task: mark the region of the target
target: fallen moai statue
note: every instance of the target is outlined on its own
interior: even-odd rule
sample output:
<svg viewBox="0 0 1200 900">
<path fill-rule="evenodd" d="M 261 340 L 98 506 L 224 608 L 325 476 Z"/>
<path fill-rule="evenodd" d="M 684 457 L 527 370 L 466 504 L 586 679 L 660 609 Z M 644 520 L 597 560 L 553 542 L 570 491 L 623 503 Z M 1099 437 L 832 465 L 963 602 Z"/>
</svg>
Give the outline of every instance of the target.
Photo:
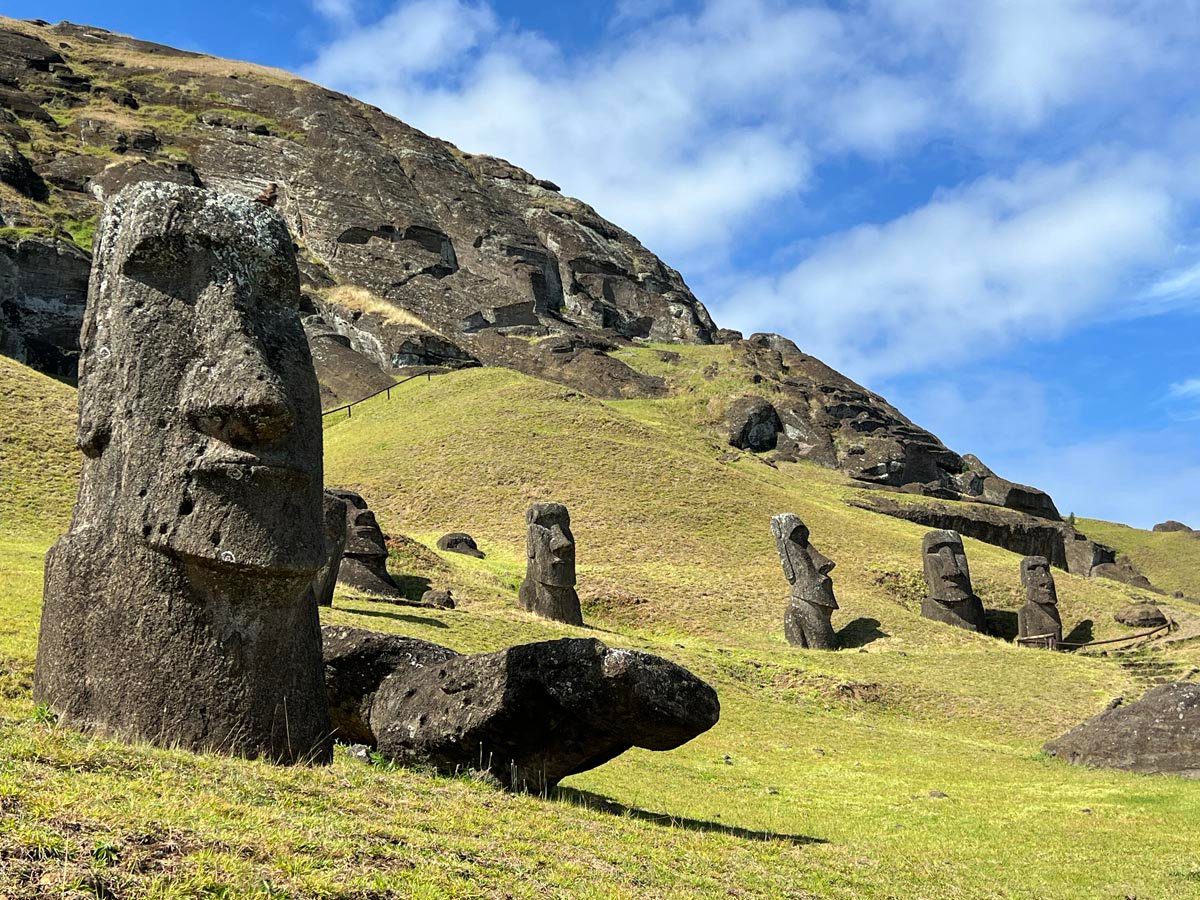
<svg viewBox="0 0 1200 900">
<path fill-rule="evenodd" d="M 347 742 L 370 744 L 384 757 L 405 765 L 428 765 L 447 775 L 473 770 L 490 773 L 508 790 L 544 793 L 554 789 L 562 778 L 599 766 L 634 746 L 655 750 L 672 750 L 716 725 L 720 709 L 715 690 L 681 666 L 644 652 L 612 649 L 595 639 L 568 639 L 519 645 L 493 653 L 466 656 L 424 641 L 341 626 L 323 628 L 327 686 L 336 738 Z"/>
<path fill-rule="evenodd" d="M 325 557 L 322 527 L 322 440 L 318 386 L 298 313 L 299 277 L 292 239 L 280 215 L 240 197 L 153 181 L 126 188 L 109 204 L 100 222 L 81 344 L 78 443 L 85 457 L 71 527 L 46 556 L 45 589 L 33 694 L 71 727 L 118 738 L 292 762 L 328 760 L 330 754 L 328 706 L 323 685 L 318 616 L 310 586 Z"/>
<path fill-rule="evenodd" d="M 1046 746 L 1047 752 L 1070 763 L 1099 767 L 1108 767 L 1150 774 L 1173 774 L 1191 778 L 1200 778 L 1200 684 L 1172 683 L 1156 687 L 1135 703 L 1114 705 Z"/>
</svg>

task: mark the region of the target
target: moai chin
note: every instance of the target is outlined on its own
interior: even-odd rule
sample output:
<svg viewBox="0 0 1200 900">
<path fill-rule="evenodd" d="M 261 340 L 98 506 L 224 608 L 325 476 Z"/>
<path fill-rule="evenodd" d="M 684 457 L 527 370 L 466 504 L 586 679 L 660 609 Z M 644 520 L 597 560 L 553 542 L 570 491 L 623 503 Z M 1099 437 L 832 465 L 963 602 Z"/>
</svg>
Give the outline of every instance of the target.
<svg viewBox="0 0 1200 900">
<path fill-rule="evenodd" d="M 522 607 L 541 616 L 574 625 L 583 625 L 579 600 L 576 590 L 575 542 L 570 527 L 570 517 L 566 507 L 558 503 L 534 503 L 526 513 L 527 537 L 527 573 L 519 592 L 519 600 Z"/>
<path fill-rule="evenodd" d="M 831 623 L 832 612 L 839 608 L 835 597 L 830 573 L 836 565 L 810 544 L 808 528 L 796 515 L 789 513 L 775 516 L 771 519 L 771 526 L 785 576 L 791 586 L 791 594 L 784 618 L 785 635 L 790 644 L 810 649 L 835 650 L 838 642 Z"/>
<path fill-rule="evenodd" d="M 986 633 L 986 618 L 982 603 L 973 591 L 967 560 L 961 537 L 956 532 L 948 530 L 933 530 L 925 535 L 922 546 L 925 579 L 927 584 L 928 595 L 922 603 L 921 612 L 925 618 L 981 633 Z"/>
<path fill-rule="evenodd" d="M 1062 641 L 1062 624 L 1055 584 L 1049 561 L 1045 557 L 1029 556 L 1022 560 L 1020 570 L 1022 584 L 1025 588 L 1027 601 L 1018 613 L 1018 637 L 1022 639 L 1050 636 L 1046 639 L 1046 645 L 1052 648 Z"/>
<path fill-rule="evenodd" d="M 47 553 L 43 609 L 33 697 L 52 708 L 66 724 L 99 735 L 290 762 L 327 760 L 331 752 L 317 609 L 310 586 L 322 560 L 322 440 L 318 387 L 298 311 L 299 279 L 291 236 L 279 214 L 239 197 L 165 183 L 141 183 L 124 190 L 108 205 L 100 223 L 81 341 L 78 442 L 85 458 L 71 528 Z"/>
</svg>

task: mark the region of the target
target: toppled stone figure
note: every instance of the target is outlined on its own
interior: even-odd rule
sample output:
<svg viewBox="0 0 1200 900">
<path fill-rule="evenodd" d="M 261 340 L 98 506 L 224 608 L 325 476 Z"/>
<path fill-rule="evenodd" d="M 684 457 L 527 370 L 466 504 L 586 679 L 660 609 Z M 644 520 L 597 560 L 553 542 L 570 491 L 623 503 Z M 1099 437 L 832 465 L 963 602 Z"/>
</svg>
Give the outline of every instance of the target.
<svg viewBox="0 0 1200 900">
<path fill-rule="evenodd" d="M 1056 588 L 1049 561 L 1042 556 L 1027 556 L 1021 562 L 1021 580 L 1026 592 L 1027 602 L 1018 612 L 1018 637 L 1023 639 L 1047 636 L 1047 644 L 1052 647 L 1062 642 L 1062 622 L 1058 607 Z"/>
<path fill-rule="evenodd" d="M 927 533 L 923 540 L 923 563 L 928 595 L 922 602 L 921 613 L 926 618 L 983 634 L 986 630 L 986 618 L 982 603 L 973 591 L 966 554 L 961 537 L 956 532 L 948 530 L 934 530 Z"/>
<path fill-rule="evenodd" d="M 439 538 L 437 542 L 437 548 L 444 551 L 458 553 L 478 558 L 484 558 L 485 554 L 480 551 L 476 542 L 471 535 L 464 533 L 449 533 Z"/>
<path fill-rule="evenodd" d="M 347 512 L 346 503 L 338 496 L 325 490 L 322 495 L 322 506 L 325 541 L 325 551 L 324 562 L 313 582 L 313 587 L 317 605 L 331 607 L 346 542 L 347 532 L 346 524 Z"/>
<path fill-rule="evenodd" d="M 346 534 L 345 547 L 337 580 L 340 584 L 369 595 L 395 601 L 404 599 L 402 592 L 387 570 L 386 564 L 388 555 L 386 540 L 373 512 L 360 494 L 346 489 L 330 488 L 328 493 L 343 501 L 346 509 L 345 526 Z"/>
<path fill-rule="evenodd" d="M 1149 602 L 1138 602 L 1127 605 L 1114 614 L 1115 621 L 1126 626 L 1140 628 L 1158 628 L 1168 623 L 1168 618 L 1157 605 Z"/>
<path fill-rule="evenodd" d="M 44 600 L 33 694 L 67 725 L 99 735 L 290 762 L 328 760 L 330 726 L 323 681 L 319 625 L 310 585 L 325 556 L 322 529 L 322 436 L 317 382 L 299 318 L 299 278 L 292 240 L 279 214 L 240 198 L 173 184 L 142 183 L 122 191 L 101 217 L 81 342 L 78 444 L 85 457 L 70 530 L 47 553 Z"/>
<path fill-rule="evenodd" d="M 1113 706 L 1045 746 L 1047 752 L 1071 763 L 1096 767 L 1108 767 L 1150 774 L 1173 774 L 1191 778 L 1200 778 L 1200 684 L 1172 683 L 1155 687 L 1137 702 Z"/>
<path fill-rule="evenodd" d="M 579 599 L 575 589 L 576 579 L 576 562 L 574 538 L 570 528 L 570 517 L 566 507 L 558 503 L 534 503 L 527 512 L 527 573 L 519 592 L 519 600 L 522 607 L 541 616 L 574 625 L 583 625 Z"/>
<path fill-rule="evenodd" d="M 338 740 L 371 745 L 386 758 L 405 765 L 427 765 L 449 775 L 471 770 L 490 772 L 507 790 L 545 793 L 554 789 L 562 778 L 596 767 L 634 746 L 652 750 L 672 750 L 714 726 L 719 717 L 719 702 L 714 689 L 679 665 L 644 652 L 611 649 L 595 639 L 566 639 L 515 646 L 495 653 L 465 656 L 423 641 L 340 626 L 324 628 L 327 684 L 333 722 Z"/>
<path fill-rule="evenodd" d="M 796 515 L 789 513 L 772 517 L 771 526 L 785 576 L 791 586 L 791 595 L 784 617 L 785 636 L 790 644 L 806 648 L 825 650 L 837 649 L 837 640 L 831 622 L 832 611 L 839 608 L 834 595 L 832 580 L 829 575 L 835 564 L 819 552 L 809 541 L 809 529 Z"/>
</svg>

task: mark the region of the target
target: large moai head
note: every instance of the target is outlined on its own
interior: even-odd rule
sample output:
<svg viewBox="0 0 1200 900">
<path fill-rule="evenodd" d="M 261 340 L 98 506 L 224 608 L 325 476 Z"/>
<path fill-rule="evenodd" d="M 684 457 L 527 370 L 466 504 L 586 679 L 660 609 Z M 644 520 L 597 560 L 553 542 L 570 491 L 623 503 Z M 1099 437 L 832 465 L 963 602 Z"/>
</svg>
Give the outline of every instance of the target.
<svg viewBox="0 0 1200 900">
<path fill-rule="evenodd" d="M 1026 591 L 1027 601 L 1033 603 L 1044 606 L 1055 606 L 1058 602 L 1056 588 L 1049 561 L 1045 557 L 1037 556 L 1024 557 L 1021 563 L 1021 581 Z"/>
<path fill-rule="evenodd" d="M 541 584 L 553 587 L 573 587 L 576 583 L 576 561 L 575 542 L 570 527 L 570 518 L 567 508 L 560 503 L 549 502 L 532 504 L 526 514 L 527 532 L 528 578 Z"/>
<path fill-rule="evenodd" d="M 924 574 L 930 597 L 944 604 L 958 604 L 972 599 L 974 595 L 964 546 L 958 533 L 950 530 L 933 530 L 924 535 L 923 546 Z"/>
<path fill-rule="evenodd" d="M 265 207 L 237 197 L 166 183 L 143 183 L 123 191 L 108 207 L 101 222 L 81 343 L 78 444 L 86 456 L 75 521 L 105 528 L 170 555 L 233 575 L 253 577 L 257 573 L 310 578 L 322 563 L 322 442 L 318 386 L 297 309 L 299 286 L 293 244 L 282 218 Z"/>
<path fill-rule="evenodd" d="M 388 552 L 385 537 L 375 515 L 361 495 L 347 490 L 337 490 L 335 494 L 344 501 L 346 513 L 345 523 L 346 531 L 346 541 L 345 554 L 358 557 L 388 557 Z"/>
<path fill-rule="evenodd" d="M 836 565 L 819 552 L 810 542 L 809 528 L 794 513 L 773 516 L 771 526 L 785 576 L 792 587 L 792 596 L 813 604 L 831 609 L 838 609 L 830 573 Z"/>
</svg>

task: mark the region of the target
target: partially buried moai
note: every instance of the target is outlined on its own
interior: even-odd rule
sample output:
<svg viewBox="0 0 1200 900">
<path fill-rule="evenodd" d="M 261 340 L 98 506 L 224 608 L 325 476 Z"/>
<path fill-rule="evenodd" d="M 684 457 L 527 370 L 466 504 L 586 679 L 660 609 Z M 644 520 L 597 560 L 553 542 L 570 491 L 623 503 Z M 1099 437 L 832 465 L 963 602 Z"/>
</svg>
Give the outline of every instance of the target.
<svg viewBox="0 0 1200 900">
<path fill-rule="evenodd" d="M 1058 607 L 1056 588 L 1049 561 L 1045 557 L 1029 556 L 1021 561 L 1021 581 L 1026 591 L 1027 603 L 1018 611 L 1018 637 L 1022 639 L 1044 638 L 1047 646 L 1053 647 L 1062 641 L 1062 622 Z"/>
<path fill-rule="evenodd" d="M 527 535 L 527 573 L 519 592 L 519 600 L 522 608 L 548 618 L 575 625 L 583 625 L 579 599 L 575 589 L 576 579 L 575 541 L 570 528 L 570 517 L 566 507 L 558 503 L 549 502 L 533 504 L 526 513 Z"/>
<path fill-rule="evenodd" d="M 78 441 L 84 460 L 71 528 L 47 553 L 43 609 L 33 695 L 72 727 L 107 736 L 291 762 L 328 760 L 331 750 L 318 617 L 310 586 L 322 560 L 322 441 L 318 386 L 298 312 L 299 280 L 292 240 L 279 214 L 242 198 L 173 184 L 141 183 L 121 192 L 101 218 L 81 340 Z"/>
<path fill-rule="evenodd" d="M 791 644 L 809 649 L 832 650 L 837 648 L 837 640 L 831 622 L 832 612 L 839 608 L 835 597 L 830 573 L 836 565 L 819 552 L 810 542 L 808 528 L 795 514 L 774 515 L 770 523 L 785 576 L 791 586 L 791 594 L 784 616 L 785 637 Z"/>
<path fill-rule="evenodd" d="M 973 592 L 967 559 L 961 537 L 952 530 L 935 530 L 927 533 L 923 540 L 923 554 L 924 572 L 928 593 L 921 606 L 922 615 L 929 619 L 980 633 L 986 632 L 986 619 L 982 602 Z"/>
<path fill-rule="evenodd" d="M 345 538 L 344 551 L 337 577 L 338 583 L 374 597 L 397 601 L 405 599 L 402 592 L 387 570 L 388 549 L 385 537 L 373 512 L 361 494 L 345 489 L 331 488 L 326 491 L 330 496 L 343 500 L 345 511 Z"/>
</svg>

